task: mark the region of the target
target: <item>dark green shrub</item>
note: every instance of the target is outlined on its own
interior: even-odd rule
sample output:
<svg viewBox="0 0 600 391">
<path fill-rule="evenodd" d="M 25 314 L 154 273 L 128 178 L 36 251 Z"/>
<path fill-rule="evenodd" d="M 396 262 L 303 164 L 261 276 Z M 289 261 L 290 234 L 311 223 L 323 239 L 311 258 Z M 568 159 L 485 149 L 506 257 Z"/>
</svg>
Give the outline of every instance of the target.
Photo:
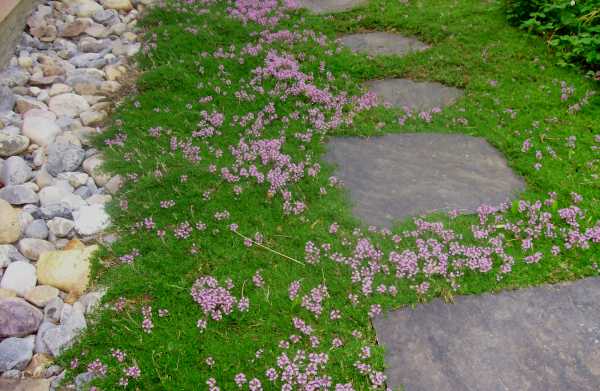
<svg viewBox="0 0 600 391">
<path fill-rule="evenodd" d="M 579 64 L 594 71 L 600 70 L 600 0 L 506 0 L 506 10 L 508 19 L 511 23 L 529 31 L 544 35 L 548 42 L 556 51 L 559 56 L 561 65 L 574 64 Z"/>
<path fill-rule="evenodd" d="M 506 0 L 505 3 L 507 16 L 510 23 L 514 25 L 519 26 L 526 20 L 530 19 L 530 14 L 539 10 L 546 3 L 548 3 L 548 0 Z"/>
</svg>

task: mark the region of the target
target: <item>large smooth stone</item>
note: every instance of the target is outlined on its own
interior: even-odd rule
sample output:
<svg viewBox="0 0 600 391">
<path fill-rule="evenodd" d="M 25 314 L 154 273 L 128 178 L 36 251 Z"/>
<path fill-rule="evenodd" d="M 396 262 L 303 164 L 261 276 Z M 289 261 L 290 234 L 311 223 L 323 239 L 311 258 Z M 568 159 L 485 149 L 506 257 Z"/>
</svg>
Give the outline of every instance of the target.
<svg viewBox="0 0 600 391">
<path fill-rule="evenodd" d="M 46 165 L 47 172 L 53 176 L 56 176 L 61 173 L 74 171 L 80 166 L 84 159 L 85 155 L 85 151 L 80 146 L 67 143 L 54 143 L 48 146 L 48 159 Z"/>
<path fill-rule="evenodd" d="M 76 94 L 70 93 L 66 93 L 58 95 L 51 97 L 49 103 L 49 109 L 58 116 L 76 117 L 82 112 L 89 109 L 89 105 L 87 101 L 81 96 Z"/>
<path fill-rule="evenodd" d="M 14 107 L 16 100 L 16 98 L 11 89 L 4 85 L 0 85 L 0 112 L 11 111 Z"/>
<path fill-rule="evenodd" d="M 44 308 L 44 322 L 40 326 L 40 330 L 45 324 L 47 320 L 54 323 L 59 323 L 61 314 L 64 304 L 63 300 L 58 297 L 51 300 Z"/>
<path fill-rule="evenodd" d="M 67 37 L 71 38 L 76 37 L 83 33 L 90 24 L 90 21 L 85 19 L 76 19 L 76 20 L 65 25 L 62 31 L 62 37 Z"/>
<path fill-rule="evenodd" d="M 374 92 L 378 96 L 381 103 L 387 103 L 396 108 L 409 108 L 418 112 L 423 111 L 429 111 L 436 107 L 441 108 L 451 105 L 463 96 L 463 91 L 453 87 L 449 87 L 436 82 L 417 82 L 406 79 L 384 79 L 382 80 L 375 80 L 364 83 L 370 92 Z"/>
<path fill-rule="evenodd" d="M 103 186 L 109 181 L 111 177 L 109 174 L 102 172 L 101 168 L 104 162 L 104 161 L 100 155 L 96 154 L 84 160 L 82 167 L 85 172 L 91 176 L 92 176 L 95 182 L 99 186 Z"/>
<path fill-rule="evenodd" d="M 18 96 L 16 103 L 15 111 L 22 114 L 32 109 L 37 109 L 44 110 L 48 108 L 45 103 L 41 102 L 35 98 L 23 96 Z M 31 78 L 29 83 L 36 85 L 42 85 L 46 82 L 50 82 L 56 77 L 51 77 L 47 78 L 36 78 L 38 79 Z"/>
<path fill-rule="evenodd" d="M 44 207 L 39 208 L 40 216 L 47 220 L 52 219 L 56 217 L 60 217 L 69 219 L 72 218 L 72 212 L 68 204 L 64 203 L 60 203 L 56 204 L 51 204 Z"/>
<path fill-rule="evenodd" d="M 40 239 L 32 238 L 24 238 L 19 241 L 17 245 L 18 248 L 21 253 L 22 254 L 29 259 L 34 260 L 38 260 L 41 254 L 47 251 L 51 251 L 55 250 L 55 245 L 48 241 Z"/>
<path fill-rule="evenodd" d="M 56 115 L 50 111 L 37 109 L 33 109 L 26 112 L 24 116 L 23 127 L 22 129 L 23 135 L 27 136 L 32 142 L 41 146 L 46 146 L 52 142 L 53 142 L 57 135 L 61 134 L 61 130 L 56 121 Z"/>
<path fill-rule="evenodd" d="M 55 217 L 46 223 L 48 227 L 50 232 L 57 237 L 60 238 L 66 237 L 74 228 L 74 221 L 60 217 Z"/>
<path fill-rule="evenodd" d="M 31 167 L 27 164 L 23 158 L 19 156 L 12 156 L 6 160 L 0 170 L 0 180 L 3 184 L 7 186 L 14 185 L 19 185 L 23 184 L 32 177 L 32 171 Z"/>
<path fill-rule="evenodd" d="M 30 336 L 26 338 L 13 338 L 15 337 L 8 338 L 0 342 L 0 372 L 7 371 L 13 369 L 17 369 L 21 370 L 25 368 L 31 359 L 33 354 L 34 340 L 35 336 Z"/>
<path fill-rule="evenodd" d="M 339 39 L 343 45 L 355 51 L 373 55 L 405 55 L 414 52 L 426 50 L 430 47 L 422 42 L 414 38 L 402 36 L 402 35 L 383 32 L 372 32 L 368 33 L 360 33 L 343 36 Z"/>
<path fill-rule="evenodd" d="M 5 244 L 0 246 L 0 267 L 7 267 L 11 262 L 22 261 L 28 262 L 28 259 L 19 253 L 17 249 L 13 245 Z"/>
<path fill-rule="evenodd" d="M 95 1 L 91 0 L 61 0 L 74 11 L 77 16 L 82 17 L 89 17 L 95 13 L 102 10 L 102 6 Z"/>
<path fill-rule="evenodd" d="M 97 308 L 106 292 L 106 290 L 100 290 L 98 291 L 93 291 L 85 294 L 78 299 L 78 303 L 80 303 L 84 309 L 84 314 L 88 314 L 92 312 Z"/>
<path fill-rule="evenodd" d="M 6 201 L 0 198 L 0 244 L 9 244 L 14 242 L 19 239 L 21 232 L 21 227 L 18 212 Z"/>
<path fill-rule="evenodd" d="M 106 65 L 106 61 L 100 54 L 96 53 L 83 53 L 71 58 L 69 62 L 79 68 L 101 68 Z"/>
<path fill-rule="evenodd" d="M 40 190 L 38 194 L 39 195 L 40 203 L 42 207 L 48 207 L 52 205 L 63 204 L 67 206 L 71 209 L 77 209 L 88 204 L 79 196 L 74 194 L 63 187 L 59 186 L 47 186 Z"/>
<path fill-rule="evenodd" d="M 29 145 L 29 140 L 27 137 L 20 135 L 9 135 L 4 133 L 0 133 L 0 157 L 7 157 L 19 154 L 26 150 Z"/>
<path fill-rule="evenodd" d="M 455 296 L 452 305 L 438 299 L 431 302 L 390 312 L 374 319 L 377 339 L 385 349 L 387 384 L 390 388 L 411 391 L 505 390 L 542 391 L 592 391 L 600 389 L 600 280 L 596 277 L 572 283 L 473 296 Z"/>
<path fill-rule="evenodd" d="M 102 0 L 101 2 L 105 8 L 117 10 L 130 11 L 133 7 L 130 1 L 128 0 Z"/>
<path fill-rule="evenodd" d="M 42 312 L 24 300 L 19 298 L 10 298 L 0 300 L 0 338 L 5 337 L 19 337 L 31 334 L 36 332 L 43 318 Z"/>
<path fill-rule="evenodd" d="M 36 271 L 34 266 L 27 262 L 21 261 L 11 262 L 5 271 L 0 282 L 0 288 L 7 289 L 14 291 L 20 296 L 24 296 L 27 291 L 35 287 L 36 283 Z"/>
<path fill-rule="evenodd" d="M 94 205 L 84 206 L 73 212 L 75 227 L 76 232 L 83 236 L 91 236 L 100 233 L 110 225 L 110 217 L 106 212 L 103 205 L 97 204 Z"/>
<path fill-rule="evenodd" d="M 104 121 L 107 116 L 106 112 L 102 111 L 99 112 L 91 110 L 89 111 L 85 111 L 80 114 L 80 119 L 84 126 L 96 126 L 100 124 Z"/>
<path fill-rule="evenodd" d="M 57 251 L 52 251 L 43 253 L 37 263 L 37 271 L 38 281 L 42 284 L 50 285 L 65 291 L 82 294 L 88 286 L 90 269 L 90 256 L 99 248 L 95 245 L 80 249 Z"/>
<path fill-rule="evenodd" d="M 61 319 L 61 324 L 50 328 L 43 332 L 42 339 L 44 344 L 52 355 L 57 356 L 65 349 L 71 346 L 77 337 L 87 326 L 83 311 L 83 306 L 76 303 L 66 318 Z"/>
<path fill-rule="evenodd" d="M 116 23 L 119 21 L 118 18 L 118 14 L 116 11 L 108 9 L 109 10 L 104 10 L 96 12 L 92 17 L 94 21 L 100 23 L 109 25 L 111 21 L 112 22 Z"/>
<path fill-rule="evenodd" d="M 336 175 L 343 181 L 349 190 L 354 213 L 369 225 L 391 226 L 394 221 L 418 215 L 455 210 L 473 213 L 481 204 L 498 205 L 509 200 L 524 188 L 524 182 L 512 172 L 499 152 L 483 139 L 464 135 L 436 134 L 420 133 L 391 135 L 369 138 L 334 138 L 329 142 L 326 160 L 337 165 Z"/>
<path fill-rule="evenodd" d="M 59 291 L 57 288 L 51 286 L 45 285 L 39 285 L 27 291 L 24 297 L 26 300 L 35 305 L 42 308 L 49 302 L 54 298 L 58 297 Z"/>
<path fill-rule="evenodd" d="M 16 66 L 12 66 L 7 68 L 0 72 L 0 85 L 7 85 L 8 87 L 21 86 L 25 85 L 29 79 L 29 73 Z"/>
<path fill-rule="evenodd" d="M 28 204 L 32 203 L 36 203 L 40 200 L 38 196 L 29 186 L 23 185 L 15 185 L 13 186 L 7 186 L 1 189 L 0 190 L 0 199 L 4 200 L 11 204 L 16 205 Z"/>
<path fill-rule="evenodd" d="M 348 11 L 356 7 L 364 5 L 368 3 L 368 0 L 298 0 L 300 7 L 308 9 L 314 13 L 319 14 Z"/>
<path fill-rule="evenodd" d="M 24 236 L 28 238 L 40 239 L 44 239 L 44 240 L 48 238 L 49 232 L 46 222 L 42 219 L 38 219 L 33 221 L 27 225 L 24 231 Z"/>
</svg>

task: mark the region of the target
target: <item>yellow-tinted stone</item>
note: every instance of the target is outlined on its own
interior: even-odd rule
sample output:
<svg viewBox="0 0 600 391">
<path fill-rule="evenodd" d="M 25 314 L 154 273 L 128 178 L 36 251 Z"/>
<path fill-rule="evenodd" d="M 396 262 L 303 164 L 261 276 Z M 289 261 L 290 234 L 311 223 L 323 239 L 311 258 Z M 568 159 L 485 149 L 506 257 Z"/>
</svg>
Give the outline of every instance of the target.
<svg viewBox="0 0 600 391">
<path fill-rule="evenodd" d="M 132 9 L 133 9 L 131 2 L 128 0 L 103 0 L 102 3 L 104 6 L 106 8 L 118 10 L 128 11 Z"/>
<path fill-rule="evenodd" d="M 98 246 L 94 245 L 82 249 L 56 251 L 50 251 L 43 253 L 37 263 L 37 275 L 39 283 L 50 285 L 65 291 L 70 292 L 83 293 L 87 287 L 89 282 L 90 266 L 90 256 L 97 250 Z"/>
<path fill-rule="evenodd" d="M 47 285 L 39 285 L 31 289 L 26 292 L 24 298 L 31 303 L 39 307 L 43 307 L 51 300 L 58 296 L 59 292 L 57 288 Z"/>
<path fill-rule="evenodd" d="M 71 239 L 65 246 L 63 249 L 64 250 L 72 250 L 77 249 L 81 250 L 85 249 L 85 245 L 78 239 L 74 238 L 76 239 Z"/>
<path fill-rule="evenodd" d="M 21 232 L 21 228 L 19 220 L 19 213 L 9 203 L 4 200 L 0 199 L 0 244 L 9 244 L 14 242 L 19 239 Z"/>
<path fill-rule="evenodd" d="M 67 304 L 73 304 L 81 297 L 81 293 L 80 292 L 72 291 L 65 297 L 64 302 Z"/>
<path fill-rule="evenodd" d="M 12 297 L 16 297 L 16 292 L 12 290 L 8 289 L 0 288 L 0 299 L 10 298 Z"/>
<path fill-rule="evenodd" d="M 33 355 L 32 359 L 25 370 L 25 374 L 32 377 L 38 378 L 43 377 L 45 370 L 49 365 L 53 363 L 53 359 L 49 354 L 43 353 L 37 353 Z"/>
</svg>

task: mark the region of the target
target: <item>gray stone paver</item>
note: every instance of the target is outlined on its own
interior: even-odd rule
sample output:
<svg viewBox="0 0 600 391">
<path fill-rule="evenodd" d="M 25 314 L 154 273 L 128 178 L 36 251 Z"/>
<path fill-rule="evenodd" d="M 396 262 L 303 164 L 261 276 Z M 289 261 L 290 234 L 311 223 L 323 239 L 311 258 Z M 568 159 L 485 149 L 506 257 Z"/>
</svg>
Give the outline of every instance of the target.
<svg viewBox="0 0 600 391">
<path fill-rule="evenodd" d="M 367 4 L 369 0 L 298 0 L 301 7 L 309 9 L 312 12 L 318 14 L 347 11 L 360 6 Z"/>
<path fill-rule="evenodd" d="M 422 51 L 428 49 L 428 45 L 412 37 L 407 37 L 397 34 L 382 32 L 371 32 L 367 33 L 362 33 L 347 35 L 340 38 L 342 44 L 355 51 L 373 55 L 405 55 L 414 52 Z"/>
<path fill-rule="evenodd" d="M 590 278 L 571 283 L 475 296 L 455 297 L 455 304 L 447 304 L 438 299 L 430 303 L 418 305 L 413 309 L 407 307 L 382 315 L 374 320 L 378 340 L 386 349 L 386 372 L 389 387 L 409 391 L 600 391 L 600 278 Z"/>
<path fill-rule="evenodd" d="M 337 166 L 336 175 L 345 183 L 353 203 L 353 213 L 370 225 L 390 226 L 394 220 L 427 213 L 457 209 L 464 211 L 475 211 L 481 204 L 498 205 L 510 199 L 525 187 L 522 179 L 514 175 L 499 152 L 483 139 L 464 135 L 420 133 L 416 134 L 400 134 L 369 138 L 341 137 L 330 141 L 325 159 Z"/>
<path fill-rule="evenodd" d="M 376 93 L 379 97 L 382 103 L 389 103 L 392 107 L 399 108 L 409 107 L 414 110 L 419 111 L 429 111 L 435 107 L 442 108 L 450 105 L 463 96 L 463 91 L 453 87 L 449 87 L 436 82 L 417 82 L 406 79 L 385 79 L 369 81 L 364 84 L 368 90 Z"/>
</svg>

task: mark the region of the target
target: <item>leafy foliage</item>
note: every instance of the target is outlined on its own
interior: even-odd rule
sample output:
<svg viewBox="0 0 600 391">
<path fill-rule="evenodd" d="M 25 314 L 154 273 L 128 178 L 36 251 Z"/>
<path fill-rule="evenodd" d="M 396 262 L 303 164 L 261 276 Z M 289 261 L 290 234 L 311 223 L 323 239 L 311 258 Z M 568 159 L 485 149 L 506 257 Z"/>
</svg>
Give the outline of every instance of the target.
<svg viewBox="0 0 600 391">
<path fill-rule="evenodd" d="M 582 1 L 570 0 L 506 0 L 506 7 L 507 15 L 510 22 L 530 31 L 544 35 L 550 46 L 554 48 L 560 57 L 559 65 L 580 64 L 595 71 L 600 70 L 600 0 L 586 0 Z M 600 77 L 600 73 L 596 73 L 596 77 Z"/>
</svg>

